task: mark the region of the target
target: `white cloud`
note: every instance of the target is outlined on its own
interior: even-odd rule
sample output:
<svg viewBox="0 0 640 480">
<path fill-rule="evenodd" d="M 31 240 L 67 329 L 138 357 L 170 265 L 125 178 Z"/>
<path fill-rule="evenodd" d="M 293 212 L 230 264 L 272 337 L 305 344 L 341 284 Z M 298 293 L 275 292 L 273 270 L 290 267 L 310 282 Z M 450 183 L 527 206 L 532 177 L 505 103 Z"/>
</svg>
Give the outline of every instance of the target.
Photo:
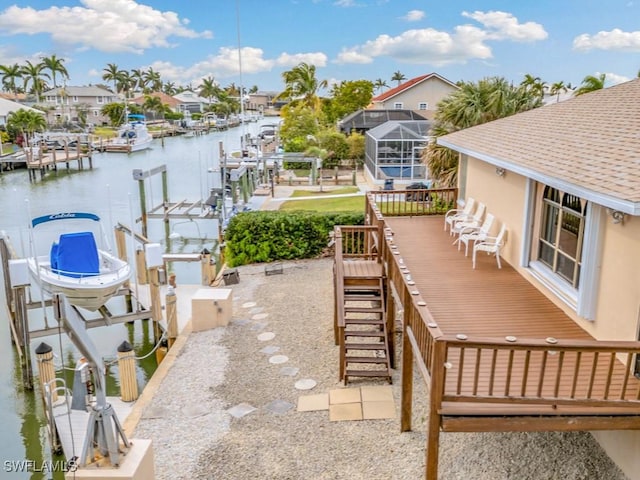
<svg viewBox="0 0 640 480">
<path fill-rule="evenodd" d="M 519 23 L 518 19 L 510 13 L 498 11 L 493 11 L 485 12 L 477 11 L 470 13 L 465 11 L 461 14 L 476 21 L 484 26 L 489 39 L 496 40 L 509 40 L 523 42 L 542 40 L 546 39 L 548 35 L 543 26 L 534 22 Z"/>
<path fill-rule="evenodd" d="M 292 54 L 285 53 L 279 54 L 279 56 L 276 60 L 276 64 L 281 67 L 291 67 L 296 66 L 302 62 L 319 67 L 325 67 L 327 64 L 327 58 L 326 54 L 319 52 Z"/>
<path fill-rule="evenodd" d="M 425 12 L 420 10 L 410 10 L 405 16 L 401 17 L 402 19 L 407 21 L 409 22 L 413 22 L 422 20 L 425 16 Z"/>
<path fill-rule="evenodd" d="M 82 7 L 50 7 L 42 10 L 14 5 L 0 12 L 0 31 L 12 34 L 49 34 L 54 42 L 67 45 L 74 45 L 81 49 L 91 48 L 106 52 L 120 52 L 143 53 L 146 49 L 154 47 L 171 47 L 171 37 L 196 38 L 200 37 L 209 38 L 213 35 L 209 31 L 197 32 L 186 27 L 189 23 L 187 19 L 180 19 L 175 12 L 168 11 L 162 12 L 151 7 L 140 4 L 133 0 L 81 0 Z"/>
<path fill-rule="evenodd" d="M 606 86 L 611 86 L 626 82 L 631 80 L 631 78 L 613 73 L 606 73 L 605 82 Z"/>
<path fill-rule="evenodd" d="M 458 25 L 451 33 L 430 28 L 407 30 L 399 35 L 393 36 L 384 34 L 363 44 L 342 49 L 334 62 L 339 63 L 365 64 L 373 62 L 376 57 L 387 56 L 397 61 L 418 64 L 428 64 L 439 67 L 449 64 L 464 63 L 473 59 L 486 60 L 492 58 L 492 52 L 487 42 L 503 40 L 520 41 L 533 41 L 547 38 L 547 33 L 541 25 L 531 22 L 521 24 L 513 15 L 503 12 L 477 12 L 471 13 L 463 12 L 464 16 L 471 18 L 482 24 L 484 28 L 471 25 Z"/>
<path fill-rule="evenodd" d="M 630 32 L 625 32 L 619 29 L 614 29 L 611 31 L 601 31 L 594 35 L 584 34 L 580 35 L 573 40 L 573 49 L 580 51 L 587 51 L 595 49 L 606 50 L 612 50 L 632 52 L 640 51 L 640 31 Z"/>
</svg>

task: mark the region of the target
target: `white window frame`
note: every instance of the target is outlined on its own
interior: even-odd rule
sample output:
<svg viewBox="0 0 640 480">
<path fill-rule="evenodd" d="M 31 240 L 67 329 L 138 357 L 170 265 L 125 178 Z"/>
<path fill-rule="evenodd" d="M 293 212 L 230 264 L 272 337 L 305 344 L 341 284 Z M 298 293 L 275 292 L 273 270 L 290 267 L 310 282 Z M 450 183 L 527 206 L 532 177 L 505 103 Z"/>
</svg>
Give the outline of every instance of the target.
<svg viewBox="0 0 640 480">
<path fill-rule="evenodd" d="M 428 106 L 429 106 L 428 102 L 420 102 L 418 105 L 418 110 L 428 110 Z"/>
<path fill-rule="evenodd" d="M 403 102 L 394 102 L 394 109 L 400 110 L 404 108 L 403 106 Z"/>
<path fill-rule="evenodd" d="M 103 98 L 105 98 L 101 96 L 97 96 L 96 99 L 96 103 L 99 104 L 103 104 Z"/>
<path fill-rule="evenodd" d="M 79 101 L 78 96 L 73 96 L 73 102 L 76 103 Z"/>
<path fill-rule="evenodd" d="M 579 316 L 591 321 L 595 320 L 599 285 L 599 279 L 604 239 L 604 225 L 605 209 L 601 206 L 592 202 L 588 203 L 584 225 L 582 249 L 582 263 L 578 288 L 574 288 L 565 280 L 540 261 L 531 258 L 534 244 L 539 239 L 539 231 L 534 231 L 535 219 L 543 214 L 537 207 L 536 182 L 528 178 L 525 199 L 522 254 L 520 261 L 522 267 L 528 268 L 532 276 L 576 312 Z"/>
</svg>

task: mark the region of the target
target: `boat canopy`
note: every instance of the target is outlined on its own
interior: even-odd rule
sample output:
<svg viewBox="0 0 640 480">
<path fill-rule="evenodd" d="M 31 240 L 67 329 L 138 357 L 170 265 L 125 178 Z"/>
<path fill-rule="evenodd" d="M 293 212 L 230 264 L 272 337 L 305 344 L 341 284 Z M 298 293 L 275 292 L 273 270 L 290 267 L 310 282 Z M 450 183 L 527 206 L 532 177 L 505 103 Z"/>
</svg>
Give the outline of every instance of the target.
<svg viewBox="0 0 640 480">
<path fill-rule="evenodd" d="M 145 115 L 141 114 L 128 114 L 128 118 L 131 119 L 139 120 L 143 120 L 145 119 Z"/>
<path fill-rule="evenodd" d="M 51 270 L 55 273 L 74 278 L 81 278 L 89 276 L 95 276 L 100 273 L 99 266 L 100 265 L 97 246 L 92 232 L 74 232 L 60 235 L 59 241 L 52 244 L 50 255 Z"/>
<path fill-rule="evenodd" d="M 66 212 L 60 213 L 47 215 L 38 217 L 32 220 L 32 228 L 40 224 L 52 221 L 58 220 L 81 219 L 93 220 L 99 223 L 100 219 L 97 215 L 91 213 L 81 212 Z"/>
</svg>

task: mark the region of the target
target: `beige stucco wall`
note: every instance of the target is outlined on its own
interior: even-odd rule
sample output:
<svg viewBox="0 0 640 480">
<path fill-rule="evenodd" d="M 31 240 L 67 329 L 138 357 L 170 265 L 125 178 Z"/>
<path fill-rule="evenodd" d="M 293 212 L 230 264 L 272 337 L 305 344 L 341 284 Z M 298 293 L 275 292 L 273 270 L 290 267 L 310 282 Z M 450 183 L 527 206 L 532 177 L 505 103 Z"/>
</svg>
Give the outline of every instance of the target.
<svg viewBox="0 0 640 480">
<path fill-rule="evenodd" d="M 508 172 L 502 177 L 496 174 L 496 167 L 469 157 L 467 164 L 466 185 L 466 197 L 473 197 L 476 201 L 485 203 L 488 212 L 495 216 L 495 220 L 492 234 L 496 235 L 503 222 L 507 225 L 508 229 L 507 239 L 501 257 L 514 268 L 518 268 L 522 239 L 525 186 L 527 181 L 524 177 Z"/>
<path fill-rule="evenodd" d="M 375 104 L 375 109 L 393 109 L 395 104 L 399 102 L 403 104 L 403 109 L 420 111 L 418 108 L 420 103 L 427 102 L 428 106 L 427 112 L 432 113 L 436 111 L 437 103 L 457 89 L 455 87 L 437 78 L 430 78 L 390 98 L 384 102 Z"/>
<path fill-rule="evenodd" d="M 472 197 L 487 204 L 487 211 L 494 214 L 498 223 L 506 222 L 509 228 L 509 235 L 502 258 L 516 269 L 571 318 L 595 338 L 601 340 L 637 340 L 640 299 L 640 218 L 625 217 L 624 223 L 614 224 L 611 217 L 607 215 L 603 222 L 603 244 L 596 318 L 592 322 L 579 317 L 576 312 L 532 276 L 528 269 L 519 266 L 523 242 L 522 235 L 524 224 L 526 178 L 509 171 L 502 177 L 497 175 L 495 167 L 473 158 L 467 158 L 466 165 L 465 185 L 466 197 Z M 640 480 L 640 432 L 630 431 L 592 432 L 608 454 L 632 480 Z"/>
</svg>

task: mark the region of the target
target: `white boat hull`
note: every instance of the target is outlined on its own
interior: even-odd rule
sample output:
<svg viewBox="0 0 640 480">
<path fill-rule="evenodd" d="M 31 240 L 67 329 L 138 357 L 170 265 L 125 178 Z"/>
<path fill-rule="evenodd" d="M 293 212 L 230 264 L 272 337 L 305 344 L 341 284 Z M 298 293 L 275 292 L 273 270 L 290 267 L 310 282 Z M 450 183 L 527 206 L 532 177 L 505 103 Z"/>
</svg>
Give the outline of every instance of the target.
<svg viewBox="0 0 640 480">
<path fill-rule="evenodd" d="M 52 295 L 58 293 L 64 294 L 70 304 L 91 311 L 97 310 L 116 294 L 123 285 L 131 277 L 131 269 L 129 264 L 104 251 L 99 250 L 100 264 L 100 273 L 96 275 L 77 278 L 63 275 L 52 271 L 49 259 L 43 256 L 36 259 L 32 257 L 28 259 L 28 266 L 35 283 L 41 287 L 43 294 Z"/>
</svg>

